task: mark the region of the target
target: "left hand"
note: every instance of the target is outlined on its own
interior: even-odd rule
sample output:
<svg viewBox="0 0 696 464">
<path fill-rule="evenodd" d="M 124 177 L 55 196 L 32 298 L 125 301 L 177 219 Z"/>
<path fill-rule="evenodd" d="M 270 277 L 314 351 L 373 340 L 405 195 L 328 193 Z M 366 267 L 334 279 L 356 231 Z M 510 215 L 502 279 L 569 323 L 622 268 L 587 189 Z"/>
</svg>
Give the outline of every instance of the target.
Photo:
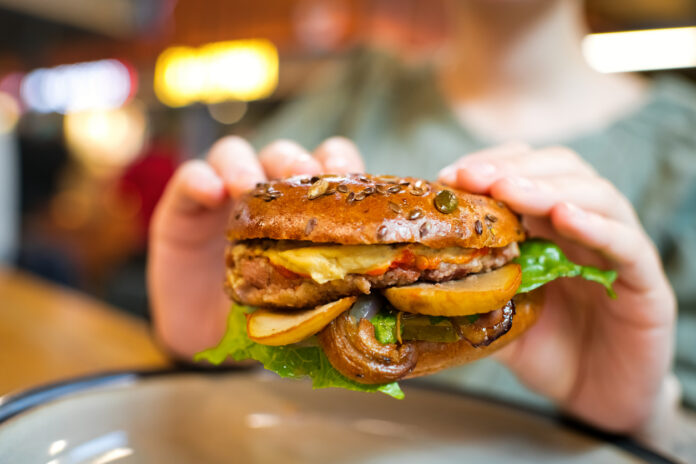
<svg viewBox="0 0 696 464">
<path fill-rule="evenodd" d="M 225 272 L 224 251 L 226 246 L 225 231 L 233 202 L 259 182 L 299 174 L 358 172 L 364 169 L 358 150 L 349 140 L 337 137 L 326 140 L 311 154 L 296 143 L 286 140 L 278 140 L 263 148 L 258 156 L 246 141 L 238 137 L 228 136 L 214 144 L 205 160 L 190 160 L 182 165 L 169 183 L 156 209 L 150 230 L 148 270 L 148 288 L 155 332 L 158 339 L 173 354 L 189 360 L 196 352 L 215 345 L 224 334 L 230 303 L 222 288 Z"/>
<path fill-rule="evenodd" d="M 440 181 L 474 193 L 487 194 L 503 202 L 522 216 L 530 235 L 545 237 L 557 243 L 574 262 L 618 270 L 618 277 L 614 285 L 618 298 L 612 301 L 600 285 L 578 279 L 563 279 L 547 284 L 545 305 L 539 320 L 529 331 L 499 352 L 498 357 L 530 388 L 552 399 L 567 411 L 603 429 L 619 432 L 635 431 L 646 423 L 658 401 L 663 383 L 670 369 L 673 352 L 676 303 L 654 246 L 643 230 L 629 201 L 608 181 L 600 176 L 573 151 L 560 147 L 535 150 L 524 144 L 508 144 L 464 157 L 441 171 Z"/>
</svg>

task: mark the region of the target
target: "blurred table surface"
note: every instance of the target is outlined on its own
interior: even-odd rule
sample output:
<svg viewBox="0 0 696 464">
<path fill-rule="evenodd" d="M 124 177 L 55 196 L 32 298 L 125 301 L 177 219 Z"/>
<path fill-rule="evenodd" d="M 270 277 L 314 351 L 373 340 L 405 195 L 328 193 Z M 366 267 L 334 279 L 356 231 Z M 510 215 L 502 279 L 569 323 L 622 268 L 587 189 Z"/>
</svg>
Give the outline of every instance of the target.
<svg viewBox="0 0 696 464">
<path fill-rule="evenodd" d="M 166 355 L 155 345 L 145 322 L 78 292 L 54 285 L 24 273 L 0 268 L 0 395 L 19 390 L 87 374 L 124 369 L 143 369 L 166 366 L 168 362 Z"/>
<path fill-rule="evenodd" d="M 78 376 L 117 370 L 158 368 L 170 365 L 167 356 L 155 345 L 145 322 L 81 293 L 49 283 L 28 274 L 0 267 L 0 395 Z M 679 429 L 691 438 L 696 432 L 696 417 L 684 410 L 679 420 Z M 677 445 L 676 454 L 682 458 L 688 457 L 685 462 L 696 462 L 696 453 L 689 438 L 686 444 Z M 675 453 L 674 446 L 660 446 L 656 447 L 671 456 Z"/>
</svg>

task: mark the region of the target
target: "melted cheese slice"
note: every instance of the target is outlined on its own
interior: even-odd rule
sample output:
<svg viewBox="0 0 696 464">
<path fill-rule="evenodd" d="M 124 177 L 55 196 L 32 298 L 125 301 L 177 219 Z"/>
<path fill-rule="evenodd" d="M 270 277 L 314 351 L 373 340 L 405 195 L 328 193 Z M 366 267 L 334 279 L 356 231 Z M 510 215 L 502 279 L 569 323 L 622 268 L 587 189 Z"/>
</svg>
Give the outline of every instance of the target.
<svg viewBox="0 0 696 464">
<path fill-rule="evenodd" d="M 322 284 L 330 281 L 343 279 L 347 274 L 364 274 L 374 270 L 388 268 L 402 253 L 407 247 L 415 256 L 435 257 L 438 261 L 458 264 L 468 262 L 476 256 L 482 250 L 467 249 L 454 247 L 437 250 L 420 245 L 331 245 L 329 246 L 314 246 L 285 249 L 272 249 L 266 250 L 262 253 L 275 265 L 280 266 L 301 275 L 308 275 L 316 282 Z"/>
<path fill-rule="evenodd" d="M 304 275 L 309 275 L 316 282 L 322 284 L 332 280 L 344 279 L 347 274 L 362 274 L 375 269 L 389 266 L 397 257 L 401 251 L 400 247 L 394 247 L 387 245 L 342 245 L 340 246 L 316 246 L 290 249 L 286 250 L 267 250 L 263 253 L 274 264 L 285 268 L 293 272 Z"/>
</svg>

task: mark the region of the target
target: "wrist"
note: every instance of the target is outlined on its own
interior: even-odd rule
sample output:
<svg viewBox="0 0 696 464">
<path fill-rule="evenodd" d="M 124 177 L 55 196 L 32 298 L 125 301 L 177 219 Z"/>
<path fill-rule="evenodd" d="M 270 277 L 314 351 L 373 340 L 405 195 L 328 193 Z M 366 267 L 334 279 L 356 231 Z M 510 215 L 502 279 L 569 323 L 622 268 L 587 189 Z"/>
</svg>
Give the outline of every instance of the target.
<svg viewBox="0 0 696 464">
<path fill-rule="evenodd" d="M 663 451 L 670 451 L 674 446 L 674 440 L 677 435 L 679 424 L 679 408 L 681 403 L 682 391 L 679 381 L 674 373 L 670 372 L 663 379 L 659 392 L 653 403 L 651 413 L 641 427 L 634 432 L 634 437 L 639 441 L 648 445 L 653 448 Z"/>
</svg>

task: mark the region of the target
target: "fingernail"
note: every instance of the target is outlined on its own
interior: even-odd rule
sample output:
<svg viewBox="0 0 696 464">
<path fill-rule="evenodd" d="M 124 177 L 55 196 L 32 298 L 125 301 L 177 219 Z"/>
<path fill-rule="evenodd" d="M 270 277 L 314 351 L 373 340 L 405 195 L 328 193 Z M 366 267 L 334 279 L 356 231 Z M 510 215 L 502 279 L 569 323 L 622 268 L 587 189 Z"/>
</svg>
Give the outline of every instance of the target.
<svg viewBox="0 0 696 464">
<path fill-rule="evenodd" d="M 534 183 L 528 179 L 523 177 L 516 176 L 512 176 L 505 179 L 508 182 L 517 188 L 526 190 L 530 190 L 534 187 Z"/>
<path fill-rule="evenodd" d="M 442 169 L 438 174 L 438 179 L 442 182 L 448 184 L 456 184 L 456 168 L 450 165 Z"/>
</svg>

